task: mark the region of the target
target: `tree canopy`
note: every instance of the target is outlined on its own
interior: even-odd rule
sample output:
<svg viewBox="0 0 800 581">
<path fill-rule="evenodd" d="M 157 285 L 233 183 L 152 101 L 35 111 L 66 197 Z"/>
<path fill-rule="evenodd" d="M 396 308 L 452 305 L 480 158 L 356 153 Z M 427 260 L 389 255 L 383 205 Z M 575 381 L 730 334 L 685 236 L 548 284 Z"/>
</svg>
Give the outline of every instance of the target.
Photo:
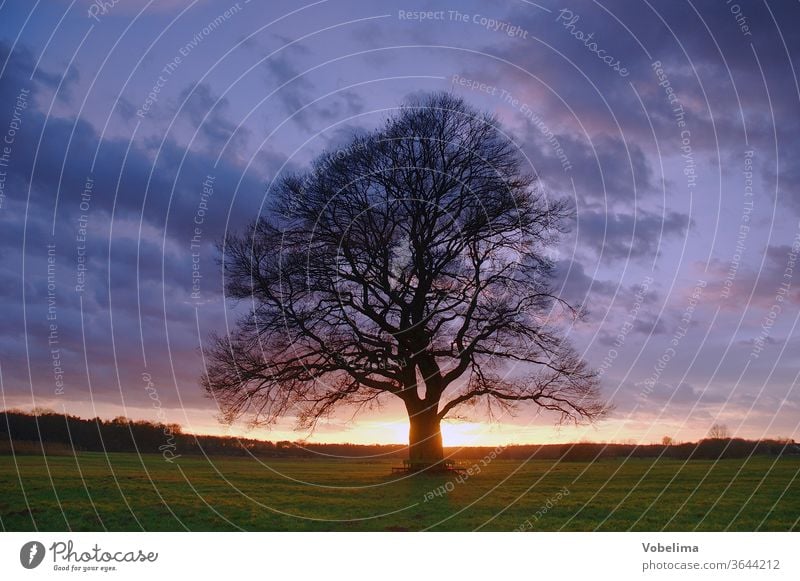
<svg viewBox="0 0 800 581">
<path fill-rule="evenodd" d="M 247 302 L 248 310 L 228 336 L 214 336 L 206 353 L 210 362 L 202 383 L 229 421 L 245 416 L 253 423 L 270 423 L 283 416 L 296 416 L 301 426 L 312 426 L 339 406 L 370 407 L 387 395 L 402 399 L 410 417 L 411 458 L 441 459 L 440 420 L 465 406 L 483 402 L 491 414 L 525 403 L 556 413 L 560 421 L 595 421 L 608 411 L 600 396 L 597 376 L 564 338 L 563 325 L 581 314 L 551 289 L 553 266 L 547 252 L 567 226 L 571 211 L 566 201 L 548 197 L 537 186 L 536 177 L 524 168 L 518 149 L 493 116 L 479 112 L 455 96 L 439 93 L 410 100 L 376 130 L 353 138 L 346 148 L 321 155 L 306 172 L 282 176 L 270 190 L 268 210 L 240 234 L 230 233 L 221 244 L 227 297 Z"/>
</svg>

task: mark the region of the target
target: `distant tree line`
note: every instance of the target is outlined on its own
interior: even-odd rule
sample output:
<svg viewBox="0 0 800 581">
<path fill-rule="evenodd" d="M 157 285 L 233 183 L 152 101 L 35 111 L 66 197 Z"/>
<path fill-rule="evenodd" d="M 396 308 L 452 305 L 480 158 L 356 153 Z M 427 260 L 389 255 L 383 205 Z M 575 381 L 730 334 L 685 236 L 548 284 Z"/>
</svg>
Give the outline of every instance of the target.
<svg viewBox="0 0 800 581">
<path fill-rule="evenodd" d="M 408 448 L 404 445 L 328 444 L 264 440 L 226 436 L 195 435 L 184 433 L 179 424 L 164 424 L 118 417 L 111 420 L 89 419 L 43 410 L 31 412 L 8 410 L 0 412 L 0 454 L 60 453 L 85 452 L 117 452 L 162 453 L 167 446 L 178 455 L 286 457 L 405 457 Z M 504 459 L 559 459 L 567 461 L 589 461 L 613 458 L 651 458 L 700 459 L 739 458 L 755 455 L 779 456 L 800 454 L 800 446 L 791 439 L 746 440 L 739 438 L 706 438 L 698 442 L 675 444 L 665 438 L 664 443 L 647 445 L 588 443 L 535 445 L 516 445 L 505 447 L 500 457 Z M 495 447 L 477 446 L 446 449 L 447 456 L 459 460 L 481 458 Z"/>
<path fill-rule="evenodd" d="M 8 410 L 0 412 L 0 453 L 41 453 L 43 448 L 47 453 L 82 452 L 119 452 L 162 453 L 166 448 L 179 455 L 240 456 L 251 455 L 271 457 L 299 457 L 324 455 L 359 457 L 384 454 L 401 456 L 407 448 L 401 445 L 307 444 L 300 442 L 274 441 L 227 436 L 196 435 L 184 433 L 179 424 L 164 424 L 141 420 L 132 420 L 122 416 L 109 420 L 99 418 L 87 419 L 46 410 L 31 412 Z"/>
<path fill-rule="evenodd" d="M 659 457 L 688 460 L 695 459 L 744 458 L 751 455 L 766 456 L 800 455 L 800 447 L 792 440 L 783 439 L 747 440 L 736 438 L 727 439 L 705 439 L 695 442 L 674 445 L 652 444 L 596 443 L 583 443 L 536 445 L 514 445 L 505 447 L 500 458 L 517 460 L 528 459 L 576 461 L 585 462 L 616 458 L 655 458 Z M 449 450 L 449 457 L 457 460 L 479 458 L 494 448 L 488 447 L 470 447 Z"/>
<path fill-rule="evenodd" d="M 560 458 L 569 461 L 590 461 L 608 458 L 650 458 L 663 457 L 677 459 L 697 459 L 744 458 L 754 455 L 780 456 L 800 453 L 800 448 L 793 440 L 783 439 L 748 440 L 737 438 L 708 438 L 695 442 L 676 444 L 649 444 L 645 445 L 631 444 L 614 444 L 580 443 L 560 446 L 557 453 Z M 552 451 L 542 450 L 535 455 L 540 458 L 551 457 Z M 508 458 L 513 456 L 504 454 Z"/>
</svg>

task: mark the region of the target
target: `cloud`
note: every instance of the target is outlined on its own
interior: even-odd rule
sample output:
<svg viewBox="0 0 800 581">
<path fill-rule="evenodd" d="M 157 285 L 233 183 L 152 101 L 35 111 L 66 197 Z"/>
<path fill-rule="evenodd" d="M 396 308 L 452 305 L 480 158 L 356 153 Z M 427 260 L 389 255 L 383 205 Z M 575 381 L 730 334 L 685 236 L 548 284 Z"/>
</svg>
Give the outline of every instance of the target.
<svg viewBox="0 0 800 581">
<path fill-rule="evenodd" d="M 582 247 L 593 249 L 598 256 L 610 261 L 627 260 L 647 258 L 652 259 L 662 252 L 668 238 L 674 236 L 681 237 L 685 236 L 692 220 L 686 215 L 678 212 L 669 211 L 659 214 L 641 211 L 636 214 L 616 213 L 607 213 L 596 211 L 587 211 L 579 213 L 576 233 Z"/>
<path fill-rule="evenodd" d="M 145 140 L 132 144 L 123 139 L 102 138 L 87 120 L 47 116 L 35 105 L 39 96 L 50 89 L 37 73 L 29 83 L 34 64 L 30 51 L 20 47 L 9 55 L 5 46 L 0 46 L 0 56 L 10 57 L 0 88 L 0 99 L 12 103 L 19 86 L 31 87 L 30 107 L 24 111 L 5 175 L 5 200 L 0 212 L 0 297 L 10 307 L 0 332 L 4 393 L 10 402 L 32 391 L 39 398 L 54 398 L 54 352 L 66 381 L 63 399 L 86 402 L 89 396 L 99 401 L 121 401 L 120 381 L 127 403 L 146 402 L 147 394 L 139 389 L 144 368 L 159 378 L 163 405 L 178 405 L 178 386 L 192 387 L 183 397 L 188 403 L 203 401 L 196 384 L 201 365 L 199 361 L 196 312 L 202 313 L 201 333 L 224 326 L 221 284 L 214 246 L 228 228 L 239 228 L 256 216 L 264 195 L 265 176 L 274 172 L 280 160 L 263 151 L 256 154 L 257 163 L 246 172 L 237 161 L 224 158 L 217 164 L 215 155 L 234 127 L 222 114 L 226 104 L 215 99 L 209 87 L 201 87 L 185 111 L 189 121 L 200 121 L 210 103 L 216 103 L 204 125 L 202 150 L 188 150 L 171 138 L 155 149 Z M 191 300 L 194 266 L 200 266 L 202 302 Z M 214 175 L 214 193 L 201 208 L 203 184 L 209 174 Z M 0 107 L 0 127 L 8 127 L 12 112 Z M 79 252 L 86 277 L 81 291 L 79 286 Z M 180 362 L 173 375 L 167 353 Z M 142 351 L 142 342 L 149 365 L 146 369 Z"/>
<path fill-rule="evenodd" d="M 292 44 L 266 59 L 264 66 L 267 73 L 267 83 L 271 90 L 278 90 L 274 97 L 288 116 L 296 113 L 305 105 L 313 100 L 316 87 L 307 74 L 302 71 L 294 63 L 307 54 L 308 50 L 298 44 Z M 304 112 L 293 116 L 294 121 L 304 129 L 311 128 Z M 278 38 L 285 46 L 290 42 L 286 39 Z"/>
<path fill-rule="evenodd" d="M 792 58 L 800 49 L 800 30 L 790 24 L 797 15 L 796 6 L 790 3 L 766 6 L 752 0 L 736 3 L 747 22 L 749 35 L 740 29 L 728 3 L 689 4 L 681 3 L 646 4 L 598 3 L 576 0 L 568 9 L 580 19 L 570 29 L 557 22 L 558 10 L 549 13 L 521 6 L 510 11 L 507 19 L 531 31 L 539 43 L 505 43 L 486 47 L 487 53 L 499 55 L 523 70 L 500 64 L 492 70 L 472 66 L 478 78 L 496 81 L 531 104 L 554 129 L 562 143 L 572 138 L 586 141 L 613 135 L 618 140 L 634 144 L 655 163 L 657 154 L 663 159 L 680 156 L 680 132 L 672 105 L 652 66 L 660 61 L 680 105 L 696 157 L 705 165 L 730 158 L 738 171 L 743 150 L 756 149 L 756 164 L 767 191 L 777 191 L 776 202 L 800 212 L 800 143 L 795 137 L 800 129 L 800 118 L 795 113 L 800 94 Z M 575 31 L 593 35 L 591 40 L 609 55 L 618 55 L 631 74 L 625 78 L 618 76 L 574 35 Z M 630 179 L 606 191 L 629 192 Z M 615 151 L 610 159 L 618 165 L 626 158 Z M 620 172 L 608 171 L 603 174 L 614 176 Z M 537 82 L 528 72 L 545 81 Z"/>
<path fill-rule="evenodd" d="M 193 129 L 198 131 L 205 152 L 211 155 L 220 153 L 220 148 L 224 145 L 228 146 L 226 152 L 228 157 L 233 160 L 240 159 L 246 149 L 250 131 L 247 127 L 236 124 L 227 118 L 226 114 L 230 108 L 229 99 L 216 97 L 208 83 L 199 83 L 182 90 L 177 101 L 184 104 L 178 114 L 187 117 Z"/>
<path fill-rule="evenodd" d="M 586 274 L 584 265 L 576 260 L 558 260 L 555 265 L 553 283 L 553 288 L 557 290 L 559 297 L 573 304 L 580 304 L 595 303 L 598 297 L 610 298 L 621 289 L 617 284 L 607 281 L 599 281 Z"/>
<path fill-rule="evenodd" d="M 725 309 L 739 312 L 757 307 L 761 310 L 770 307 L 778 301 L 791 305 L 800 305 L 800 287 L 791 284 L 792 278 L 792 260 L 796 261 L 797 249 L 787 245 L 769 245 L 760 254 L 764 259 L 763 266 L 757 269 L 750 266 L 742 267 L 736 264 L 714 259 L 707 270 L 713 279 L 709 282 L 709 291 L 724 297 L 721 304 Z"/>
</svg>

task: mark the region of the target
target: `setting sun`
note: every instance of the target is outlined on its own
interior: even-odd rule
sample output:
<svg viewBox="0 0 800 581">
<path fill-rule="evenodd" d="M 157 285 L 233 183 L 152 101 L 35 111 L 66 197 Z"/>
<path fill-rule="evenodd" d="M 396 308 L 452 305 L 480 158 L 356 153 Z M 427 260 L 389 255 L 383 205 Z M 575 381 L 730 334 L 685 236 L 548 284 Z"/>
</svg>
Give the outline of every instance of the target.
<svg viewBox="0 0 800 581">
<path fill-rule="evenodd" d="M 441 428 L 443 444 L 448 447 L 475 446 L 488 445 L 489 438 L 486 438 L 488 430 L 487 426 L 476 423 L 467 422 L 463 423 L 443 423 Z M 376 426 L 382 433 L 383 439 L 401 443 L 408 440 L 409 426 L 408 421 L 395 421 Z"/>
</svg>

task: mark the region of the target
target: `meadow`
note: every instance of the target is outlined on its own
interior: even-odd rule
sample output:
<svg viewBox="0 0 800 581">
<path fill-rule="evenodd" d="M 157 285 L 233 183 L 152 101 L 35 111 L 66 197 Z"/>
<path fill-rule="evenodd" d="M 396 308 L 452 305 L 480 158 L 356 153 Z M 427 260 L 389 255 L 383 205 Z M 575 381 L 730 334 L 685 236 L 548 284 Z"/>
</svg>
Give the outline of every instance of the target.
<svg viewBox="0 0 800 581">
<path fill-rule="evenodd" d="M 342 459 L 210 458 L 183 456 L 169 463 L 160 455 L 81 453 L 74 455 L 0 455 L 0 524 L 3 530 L 88 531 L 212 531 L 235 530 L 288 531 L 468 531 L 557 530 L 580 531 L 692 531 L 777 531 L 800 530 L 800 457 L 755 457 L 745 460 L 605 459 L 594 462 L 492 460 L 483 467 L 480 461 L 467 461 L 464 466 L 480 468 L 478 473 L 409 476 L 390 473 L 397 460 Z"/>
</svg>

